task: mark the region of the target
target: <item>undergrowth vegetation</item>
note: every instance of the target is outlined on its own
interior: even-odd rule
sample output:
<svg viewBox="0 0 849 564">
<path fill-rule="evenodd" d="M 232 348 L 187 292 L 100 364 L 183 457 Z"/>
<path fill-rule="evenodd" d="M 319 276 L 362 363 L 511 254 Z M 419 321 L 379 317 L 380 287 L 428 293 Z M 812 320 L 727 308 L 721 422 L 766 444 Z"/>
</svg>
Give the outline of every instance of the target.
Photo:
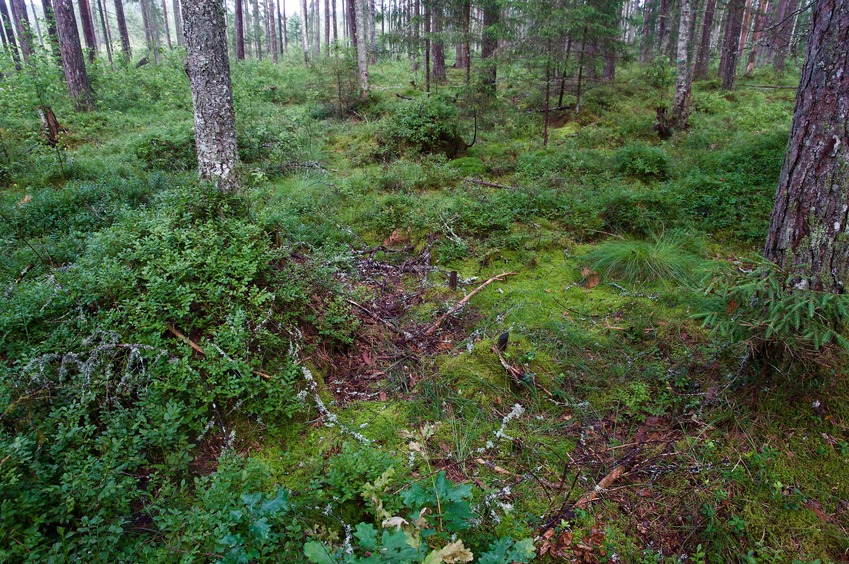
<svg viewBox="0 0 849 564">
<path fill-rule="evenodd" d="M 454 69 L 429 97 L 411 87 L 407 63 L 381 63 L 371 76 L 381 86 L 360 101 L 353 65 L 343 52 L 313 65 L 243 62 L 232 66 L 243 191 L 228 197 L 196 182 L 190 91 L 178 54 L 139 68 L 91 67 L 97 110 L 77 115 L 41 60 L 20 74 L 4 66 L 0 95 L 0 561 L 451 562 L 595 561 L 600 562 L 840 562 L 849 543 L 849 384 L 846 375 L 846 298 L 791 290 L 793 275 L 747 260 L 762 245 L 786 141 L 794 95 L 787 89 L 718 90 L 712 82 L 695 84 L 690 131 L 661 142 L 653 129 L 654 107 L 670 75 L 664 63 L 621 69 L 614 85 L 591 85 L 579 113 L 553 111 L 548 147 L 542 144 L 542 115 L 521 68 L 500 68 L 499 99 L 480 105 Z M 55 148 L 43 143 L 35 110 L 49 103 L 66 129 Z"/>
</svg>

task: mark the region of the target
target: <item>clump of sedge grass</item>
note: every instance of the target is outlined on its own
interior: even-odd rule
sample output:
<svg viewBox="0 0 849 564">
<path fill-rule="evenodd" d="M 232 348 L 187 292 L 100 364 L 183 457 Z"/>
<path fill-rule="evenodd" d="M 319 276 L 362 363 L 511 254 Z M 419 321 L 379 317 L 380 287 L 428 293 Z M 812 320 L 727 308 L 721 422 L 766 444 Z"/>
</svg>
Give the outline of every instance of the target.
<svg viewBox="0 0 849 564">
<path fill-rule="evenodd" d="M 695 243 L 682 235 L 661 235 L 653 235 L 650 240 L 642 240 L 622 238 L 607 240 L 588 253 L 584 258 L 589 267 L 600 274 L 620 280 L 635 286 L 651 283 L 686 285 L 693 283 L 699 276 L 703 268 L 703 261 L 695 251 Z"/>
</svg>

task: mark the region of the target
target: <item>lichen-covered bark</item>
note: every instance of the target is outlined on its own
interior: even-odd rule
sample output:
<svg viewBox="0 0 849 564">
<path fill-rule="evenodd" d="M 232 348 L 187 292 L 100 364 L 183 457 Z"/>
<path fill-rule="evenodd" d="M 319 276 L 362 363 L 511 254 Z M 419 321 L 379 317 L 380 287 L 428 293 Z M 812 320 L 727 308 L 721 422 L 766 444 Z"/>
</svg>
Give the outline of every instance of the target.
<svg viewBox="0 0 849 564">
<path fill-rule="evenodd" d="M 692 77 L 688 57 L 690 38 L 691 4 L 691 0 L 681 0 L 679 30 L 677 48 L 677 69 L 676 88 L 672 111 L 672 116 L 680 130 L 686 129 L 688 124 L 689 105 Z"/>
<path fill-rule="evenodd" d="M 182 0 L 182 12 L 187 53 L 186 67 L 191 86 L 194 110 L 195 132 L 199 176 L 202 181 L 214 182 L 221 192 L 236 191 L 238 187 L 235 168 L 238 160 L 234 111 L 225 25 L 224 0 Z"/>
<path fill-rule="evenodd" d="M 800 85 L 798 90 L 788 146 L 781 173 L 764 256 L 776 263 L 794 269 L 796 287 L 842 293 L 849 275 L 849 150 L 849 12 L 849 0 L 819 0 L 814 8 Z"/>
<path fill-rule="evenodd" d="M 65 77 L 68 91 L 78 111 L 83 111 L 92 108 L 92 102 L 87 72 L 80 41 L 72 0 L 56 0 L 54 8 L 56 23 L 60 40 L 60 46 Z"/>
</svg>

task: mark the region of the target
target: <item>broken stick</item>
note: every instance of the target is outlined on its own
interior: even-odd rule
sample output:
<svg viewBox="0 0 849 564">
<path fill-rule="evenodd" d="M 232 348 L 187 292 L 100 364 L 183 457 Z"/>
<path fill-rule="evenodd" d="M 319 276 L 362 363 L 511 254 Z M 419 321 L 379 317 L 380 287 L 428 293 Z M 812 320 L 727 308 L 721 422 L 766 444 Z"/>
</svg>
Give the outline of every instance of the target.
<svg viewBox="0 0 849 564">
<path fill-rule="evenodd" d="M 493 282 L 500 280 L 508 276 L 517 274 L 514 272 L 509 272 L 500 274 L 489 279 L 476 288 L 465 297 L 454 307 L 447 312 L 429 327 L 424 333 L 425 336 L 432 336 L 440 326 L 447 318 L 461 310 L 469 301 L 474 295 Z"/>
</svg>

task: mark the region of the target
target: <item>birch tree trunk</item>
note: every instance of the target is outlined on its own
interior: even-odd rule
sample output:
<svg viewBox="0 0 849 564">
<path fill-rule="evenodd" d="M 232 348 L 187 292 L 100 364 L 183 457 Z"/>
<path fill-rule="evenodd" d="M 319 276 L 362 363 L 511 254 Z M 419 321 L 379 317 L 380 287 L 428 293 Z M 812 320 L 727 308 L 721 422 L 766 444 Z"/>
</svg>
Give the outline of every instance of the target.
<svg viewBox="0 0 849 564">
<path fill-rule="evenodd" d="M 368 59 L 366 41 L 363 32 L 365 23 L 364 19 L 364 4 L 365 0 L 351 0 L 354 11 L 354 18 L 356 22 L 356 29 L 360 31 L 360 36 L 356 42 L 358 75 L 360 90 L 360 96 L 363 100 L 368 97 L 369 87 L 369 82 Z"/>
<path fill-rule="evenodd" d="M 224 0 L 182 0 L 182 12 L 187 52 L 186 67 L 191 86 L 194 111 L 195 135 L 200 181 L 213 182 L 221 192 L 233 192 L 239 190 L 235 170 L 238 159 L 233 100 L 228 56 Z"/>
<path fill-rule="evenodd" d="M 184 46 L 183 26 L 182 21 L 180 4 L 180 0 L 173 0 L 173 9 L 175 26 L 176 40 L 178 46 Z"/>
<path fill-rule="evenodd" d="M 682 131 L 687 129 L 689 112 L 689 105 L 692 77 L 688 57 L 690 38 L 691 0 L 681 0 L 676 63 L 677 69 L 676 88 L 672 111 L 672 118 L 676 123 L 678 129 Z"/>
</svg>

